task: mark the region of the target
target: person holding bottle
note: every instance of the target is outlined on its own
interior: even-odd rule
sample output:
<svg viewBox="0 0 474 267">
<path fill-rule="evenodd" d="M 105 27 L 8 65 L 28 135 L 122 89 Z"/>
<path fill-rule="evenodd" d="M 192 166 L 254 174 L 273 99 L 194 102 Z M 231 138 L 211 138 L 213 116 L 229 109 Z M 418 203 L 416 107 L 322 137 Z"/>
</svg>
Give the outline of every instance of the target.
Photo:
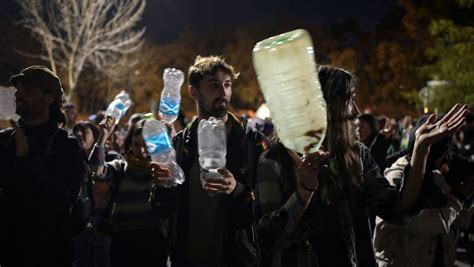
<svg viewBox="0 0 474 267">
<path fill-rule="evenodd" d="M 143 126 L 146 120 L 139 121 L 132 126 L 124 142 L 125 154 L 125 160 L 119 159 L 109 162 L 105 162 L 104 146 L 108 136 L 113 132 L 114 122 L 113 117 L 108 116 L 99 124 L 100 134 L 91 156 L 90 163 L 95 170 L 99 180 L 111 180 L 109 195 L 104 207 L 101 221 L 97 223 L 97 230 L 111 235 L 111 262 L 113 267 L 120 266 L 166 266 L 168 242 L 156 214 L 152 211 L 148 201 L 153 178 L 150 166 L 150 159 L 142 135 Z"/>
<path fill-rule="evenodd" d="M 99 134 L 99 129 L 95 125 L 90 122 L 85 121 L 81 121 L 77 123 L 72 127 L 72 133 L 78 140 L 81 147 L 84 151 L 87 157 L 88 158 L 96 141 L 97 141 Z"/>
<path fill-rule="evenodd" d="M 246 120 L 228 112 L 232 89 L 232 80 L 238 76 L 233 67 L 225 62 L 223 58 L 215 56 L 202 57 L 198 56 L 188 72 L 188 92 L 196 103 L 198 117 L 174 137 L 173 143 L 176 150 L 177 161 L 185 173 L 185 182 L 175 187 L 165 188 L 171 171 L 163 165 L 152 162 L 155 186 L 152 190 L 151 203 L 163 222 L 168 221 L 172 241 L 171 260 L 172 266 L 253 266 L 257 260 L 253 223 L 254 186 L 256 179 L 256 163 L 267 142 L 263 134 L 247 125 Z M 199 164 L 197 129 L 201 119 L 208 119 L 212 117 L 225 121 L 227 148 L 225 168 L 217 169 L 222 178 L 207 178 L 202 185 L 200 178 L 203 171 Z"/>
<path fill-rule="evenodd" d="M 404 170 L 406 179 L 400 192 L 381 175 L 377 166 L 367 147 L 357 142 L 352 129 L 354 120 L 359 112 L 355 100 L 355 84 L 353 75 L 343 69 L 327 66 L 321 66 L 318 71 L 324 97 L 327 103 L 328 130 L 323 144 L 324 149 L 308 155 L 303 161 L 294 151 L 287 149 L 280 144 L 273 146 L 261 156 L 258 166 L 257 199 L 256 213 L 257 221 L 257 237 L 262 257 L 261 266 L 376 266 L 369 217 L 372 212 L 392 223 L 402 223 L 405 215 L 415 212 L 423 181 L 427 157 L 432 144 L 458 129 L 462 123 L 467 112 L 467 106 L 455 105 L 443 119 L 435 123 L 433 116 L 417 131 L 412 160 Z"/>
</svg>

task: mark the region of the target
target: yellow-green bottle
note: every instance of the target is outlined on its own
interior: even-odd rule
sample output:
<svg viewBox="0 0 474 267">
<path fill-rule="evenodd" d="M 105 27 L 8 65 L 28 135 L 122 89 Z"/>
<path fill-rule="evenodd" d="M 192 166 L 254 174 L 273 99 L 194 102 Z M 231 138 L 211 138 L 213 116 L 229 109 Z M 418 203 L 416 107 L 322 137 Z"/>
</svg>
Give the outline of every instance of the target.
<svg viewBox="0 0 474 267">
<path fill-rule="evenodd" d="M 253 50 L 253 61 L 259 84 L 271 113 L 271 117 L 276 129 L 279 138 L 286 147 L 303 154 L 311 153 L 318 150 L 326 134 L 327 122 L 326 105 L 317 74 L 312 41 L 307 31 L 300 29 L 274 36 L 257 43 Z"/>
</svg>

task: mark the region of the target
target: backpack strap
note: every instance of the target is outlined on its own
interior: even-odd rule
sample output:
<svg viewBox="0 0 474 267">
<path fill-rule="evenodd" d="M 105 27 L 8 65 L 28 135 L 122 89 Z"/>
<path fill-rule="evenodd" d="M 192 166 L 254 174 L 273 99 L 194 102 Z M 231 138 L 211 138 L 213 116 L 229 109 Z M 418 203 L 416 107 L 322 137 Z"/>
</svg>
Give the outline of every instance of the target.
<svg viewBox="0 0 474 267">
<path fill-rule="evenodd" d="M 83 178 L 78 195 L 76 199 L 79 200 L 88 198 L 92 200 L 94 204 L 94 193 L 93 195 L 92 187 L 94 183 L 95 177 L 95 173 L 91 171 L 91 170 L 88 163 L 84 166 L 86 167 L 86 171 Z"/>
<path fill-rule="evenodd" d="M 246 169 L 246 176 L 247 182 L 246 180 L 247 186 L 249 186 L 253 192 L 254 189 L 255 191 L 256 182 L 256 178 L 253 172 L 254 169 L 255 171 L 256 166 L 255 166 L 257 161 L 255 153 L 256 145 L 255 138 L 250 138 L 251 135 L 255 135 L 255 134 L 250 127 L 246 127 L 245 135 L 244 136 L 243 140 L 244 144 L 242 146 L 243 151 L 247 154 L 243 157 L 245 162 L 244 166 Z"/>
<path fill-rule="evenodd" d="M 120 187 L 122 182 L 125 175 L 125 164 L 121 162 L 119 172 L 116 172 L 115 178 L 112 182 L 111 187 L 107 196 L 106 204 L 102 214 L 101 222 L 105 222 L 110 223 L 110 218 L 112 214 L 112 209 Z"/>
<path fill-rule="evenodd" d="M 176 152 L 176 162 L 181 162 L 183 154 L 184 136 L 186 136 L 186 130 L 183 130 L 183 132 L 178 133 L 175 137 L 173 144 L 173 146 Z"/>
</svg>

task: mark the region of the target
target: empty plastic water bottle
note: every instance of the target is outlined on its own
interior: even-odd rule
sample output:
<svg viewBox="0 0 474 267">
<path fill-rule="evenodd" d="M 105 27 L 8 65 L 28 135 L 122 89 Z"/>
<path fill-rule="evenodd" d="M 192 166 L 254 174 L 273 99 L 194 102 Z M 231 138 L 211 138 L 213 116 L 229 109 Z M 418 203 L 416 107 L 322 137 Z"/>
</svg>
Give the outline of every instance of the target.
<svg viewBox="0 0 474 267">
<path fill-rule="evenodd" d="M 204 180 L 208 178 L 222 178 L 222 174 L 217 172 L 217 168 L 225 167 L 226 163 L 226 155 L 227 147 L 225 125 L 222 120 L 211 117 L 207 120 L 204 119 L 199 122 L 198 129 L 198 142 L 199 162 L 202 170 L 201 175 L 201 183 L 203 184 Z"/>
<path fill-rule="evenodd" d="M 170 169 L 171 173 L 168 182 L 164 187 L 168 188 L 174 186 L 176 186 L 183 183 L 185 179 L 184 173 L 180 167 L 176 162 L 176 153 L 172 145 L 171 140 L 168 134 L 168 131 L 165 125 L 157 120 L 154 119 L 146 120 L 146 121 L 143 127 L 142 134 L 149 154 L 153 162 L 154 161 L 163 164 Z"/>
<path fill-rule="evenodd" d="M 159 113 L 161 120 L 170 123 L 174 122 L 177 119 L 179 111 L 181 98 L 180 90 L 182 85 L 184 81 L 184 73 L 178 69 L 172 68 L 166 68 L 163 74 L 164 86 L 161 96 L 159 109 Z"/>
<path fill-rule="evenodd" d="M 3 120 L 12 119 L 16 121 L 20 118 L 16 113 L 16 106 L 15 99 L 16 99 L 15 95 L 16 89 L 13 87 L 6 87 L 0 86 L 0 119 L 5 119 Z"/>
<path fill-rule="evenodd" d="M 325 137 L 327 125 L 326 103 L 324 99 L 317 73 L 313 46 L 311 38 L 307 31 L 300 29 L 266 39 L 256 44 L 253 50 L 253 61 L 259 84 L 266 101 L 279 138 L 286 147 L 303 154 L 313 153 L 318 150 Z"/>
<path fill-rule="evenodd" d="M 116 125 L 129 108 L 131 106 L 132 102 L 129 95 L 126 91 L 122 90 L 119 94 L 118 93 L 112 102 L 109 105 L 106 111 L 106 115 L 113 117 Z"/>
</svg>

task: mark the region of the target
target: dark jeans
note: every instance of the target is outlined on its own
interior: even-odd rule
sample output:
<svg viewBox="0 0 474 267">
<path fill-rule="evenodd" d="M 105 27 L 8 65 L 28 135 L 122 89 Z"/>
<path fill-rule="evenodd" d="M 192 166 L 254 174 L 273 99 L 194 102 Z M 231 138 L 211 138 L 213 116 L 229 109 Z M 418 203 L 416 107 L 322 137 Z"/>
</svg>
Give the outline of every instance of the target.
<svg viewBox="0 0 474 267">
<path fill-rule="evenodd" d="M 112 262 L 112 267 L 122 267 L 139 266 L 143 267 L 152 266 L 166 266 L 166 263 L 168 255 L 168 241 L 158 229 L 142 229 L 140 230 L 134 230 L 115 232 L 112 235 L 112 244 L 111 248 Z"/>
</svg>

